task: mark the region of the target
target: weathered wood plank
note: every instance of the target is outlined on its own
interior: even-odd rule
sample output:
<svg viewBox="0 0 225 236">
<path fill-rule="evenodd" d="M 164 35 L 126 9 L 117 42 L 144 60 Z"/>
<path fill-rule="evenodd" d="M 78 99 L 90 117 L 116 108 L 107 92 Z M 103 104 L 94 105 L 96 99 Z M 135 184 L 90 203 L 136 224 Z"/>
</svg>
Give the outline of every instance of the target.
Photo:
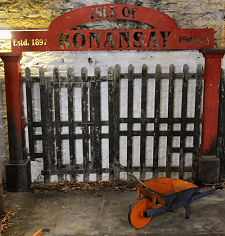
<svg viewBox="0 0 225 236">
<path fill-rule="evenodd" d="M 88 112 L 89 107 L 88 100 L 88 91 L 87 80 L 88 80 L 87 76 L 87 72 L 86 68 L 82 68 L 81 71 L 81 78 L 83 83 L 82 88 L 82 124 L 83 142 L 83 178 L 84 182 L 87 182 L 89 179 L 89 131 L 88 120 L 88 116 L 89 110 Z"/>
<path fill-rule="evenodd" d="M 41 113 L 42 132 L 43 140 L 43 144 L 42 142 L 43 148 L 43 158 L 44 178 L 44 182 L 49 182 L 50 180 L 51 160 L 51 152 L 49 142 L 49 136 L 51 135 L 50 128 L 51 130 L 51 125 L 49 122 L 49 111 L 48 104 L 49 106 L 48 99 L 48 83 L 45 77 L 43 68 L 42 67 L 39 71 L 40 81 L 40 93 Z"/>
<path fill-rule="evenodd" d="M 200 65 L 198 65 L 196 75 L 196 82 L 195 101 L 195 113 L 194 132 L 193 139 L 194 137 L 193 143 L 195 151 L 193 152 L 192 167 L 193 168 L 192 175 L 192 179 L 196 180 L 197 178 L 197 160 L 200 154 L 199 150 L 200 146 L 200 141 L 199 137 L 200 133 L 200 123 L 196 118 L 200 117 L 201 115 L 201 106 L 202 92 L 203 74 L 202 66 Z"/>
<path fill-rule="evenodd" d="M 141 179 L 145 179 L 145 163 L 146 145 L 146 115 L 147 97 L 147 67 L 148 66 L 144 65 L 142 67 L 142 76 L 141 95 L 141 132 L 140 155 L 140 163 L 141 171 L 140 175 Z"/>
<path fill-rule="evenodd" d="M 52 170 L 52 166 L 55 165 L 56 161 L 56 156 L 55 149 L 56 151 L 55 144 L 55 133 L 54 131 L 55 125 L 53 121 L 54 111 L 53 102 L 54 104 L 54 91 L 52 86 L 52 82 L 53 78 L 48 78 L 47 88 L 47 92 L 48 100 L 47 99 L 48 105 L 48 120 L 49 124 L 48 131 L 48 138 L 49 146 L 51 161 L 51 168 Z"/>
<path fill-rule="evenodd" d="M 159 65 L 156 66 L 155 81 L 155 99 L 154 120 L 154 141 L 153 160 L 153 177 L 157 177 L 158 169 L 158 161 L 159 143 L 159 127 L 160 109 L 160 95 L 161 85 L 160 87 L 161 79 L 161 66 Z"/>
<path fill-rule="evenodd" d="M 33 125 L 33 111 L 32 94 L 32 82 L 30 70 L 31 69 L 27 68 L 25 70 L 26 89 L 26 93 L 27 111 L 27 116 L 28 130 L 29 148 L 30 159 L 33 160 L 35 160 L 34 153 L 34 137 L 33 137 L 34 132 Z"/>
<path fill-rule="evenodd" d="M 62 169 L 62 147 L 61 140 L 62 142 L 61 135 L 61 126 L 60 121 L 61 123 L 60 114 L 60 81 L 58 68 L 54 68 L 53 73 L 53 81 L 55 85 L 54 88 L 54 99 L 55 117 L 55 123 L 56 145 L 56 151 L 57 167 L 59 170 Z M 59 181 L 61 181 L 63 180 L 63 176 L 62 175 L 58 175 Z"/>
<path fill-rule="evenodd" d="M 120 79 L 121 69 L 119 65 L 116 65 L 115 68 L 114 72 L 113 89 L 113 100 L 114 122 L 114 177 L 117 181 L 119 178 L 119 171 L 117 166 L 115 166 L 115 162 L 119 162 L 119 140 L 120 138 L 119 133 L 120 125 L 119 121 L 120 115 Z"/>
<path fill-rule="evenodd" d="M 173 128 L 173 124 L 172 119 L 173 121 L 174 100 L 174 87 L 175 73 L 175 69 L 174 65 L 170 65 L 169 70 L 169 88 L 168 107 L 168 125 L 167 132 L 168 130 L 167 142 L 167 149 L 166 164 L 167 170 L 166 177 L 171 177 L 171 168 L 172 150 L 172 140 L 173 136 L 172 132 Z"/>
<path fill-rule="evenodd" d="M 91 100 L 90 98 L 91 114 L 91 125 L 91 145 L 93 166 L 96 170 L 97 180 L 101 180 L 102 178 L 102 165 L 101 144 L 101 114 L 100 93 L 100 69 L 96 68 L 94 72 L 95 76 L 93 81 L 91 83 L 91 90 L 90 94 Z"/>
<path fill-rule="evenodd" d="M 187 99 L 188 81 L 188 65 L 185 64 L 183 67 L 183 76 L 182 93 L 182 97 L 181 116 L 181 127 L 180 146 L 180 153 L 179 168 L 180 166 L 179 177 L 181 179 L 183 179 L 184 173 L 184 161 L 185 163 L 184 157 L 185 153 L 184 152 L 186 137 L 186 126 L 187 124 L 183 118 L 187 117 Z"/>
<path fill-rule="evenodd" d="M 73 88 L 74 76 L 74 72 L 72 68 L 68 68 L 67 73 L 67 80 L 69 83 L 67 88 L 68 98 L 68 113 L 69 131 L 69 141 L 70 161 L 70 165 L 75 166 L 76 162 L 75 149 L 74 130 L 75 130 L 74 123 L 74 103 Z M 76 180 L 76 176 L 75 173 L 71 175 L 71 180 Z"/>
<path fill-rule="evenodd" d="M 134 73 L 134 67 L 133 65 L 129 65 L 128 70 L 128 109 L 127 115 L 128 114 L 127 133 L 127 171 L 132 171 L 132 162 L 133 152 L 132 148 L 133 144 L 133 140 L 132 136 L 133 130 L 133 91 Z M 129 174 L 128 176 L 128 180 L 130 178 Z"/>
<path fill-rule="evenodd" d="M 114 156 L 115 158 L 114 151 L 115 153 L 114 144 L 114 107 L 113 102 L 114 104 L 113 88 L 114 68 L 110 67 L 108 70 L 108 101 L 109 119 L 109 158 L 109 168 L 110 166 L 109 173 L 109 180 L 114 180 Z"/>
</svg>

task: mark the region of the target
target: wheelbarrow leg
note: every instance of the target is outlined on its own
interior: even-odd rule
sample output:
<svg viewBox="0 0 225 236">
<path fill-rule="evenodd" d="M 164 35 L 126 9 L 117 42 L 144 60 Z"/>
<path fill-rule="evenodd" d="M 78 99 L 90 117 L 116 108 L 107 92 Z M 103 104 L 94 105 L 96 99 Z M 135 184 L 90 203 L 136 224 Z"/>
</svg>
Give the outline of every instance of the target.
<svg viewBox="0 0 225 236">
<path fill-rule="evenodd" d="M 189 203 L 184 206 L 185 208 L 185 218 L 188 219 L 189 219 L 190 215 L 190 208 Z"/>
<path fill-rule="evenodd" d="M 190 215 L 190 203 L 194 194 L 195 194 L 196 190 L 197 189 L 193 189 L 189 191 L 188 192 L 186 198 L 184 202 L 185 214 L 185 218 L 188 219 L 189 219 Z"/>
</svg>

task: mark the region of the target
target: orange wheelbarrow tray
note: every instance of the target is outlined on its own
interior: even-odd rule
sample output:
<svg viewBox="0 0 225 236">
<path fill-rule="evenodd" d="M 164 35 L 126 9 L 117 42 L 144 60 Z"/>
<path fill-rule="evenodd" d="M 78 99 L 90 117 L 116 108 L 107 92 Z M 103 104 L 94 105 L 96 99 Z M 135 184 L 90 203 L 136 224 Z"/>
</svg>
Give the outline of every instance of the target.
<svg viewBox="0 0 225 236">
<path fill-rule="evenodd" d="M 219 189 L 223 189 L 222 185 L 214 187 L 207 191 L 203 192 L 199 192 L 199 187 L 193 183 L 178 179 L 174 179 L 163 177 L 148 180 L 144 182 L 141 181 L 132 174 L 133 173 L 128 172 L 139 184 L 137 187 L 137 196 L 138 200 L 134 206 L 130 208 L 128 216 L 129 223 L 136 228 L 141 228 L 147 225 L 151 220 L 152 216 L 175 208 L 181 206 L 185 206 L 185 217 L 189 219 L 190 213 L 190 209 L 189 205 L 191 202 L 203 197 L 205 197 L 213 193 Z M 124 168 L 122 165 L 118 164 L 120 167 Z"/>
</svg>

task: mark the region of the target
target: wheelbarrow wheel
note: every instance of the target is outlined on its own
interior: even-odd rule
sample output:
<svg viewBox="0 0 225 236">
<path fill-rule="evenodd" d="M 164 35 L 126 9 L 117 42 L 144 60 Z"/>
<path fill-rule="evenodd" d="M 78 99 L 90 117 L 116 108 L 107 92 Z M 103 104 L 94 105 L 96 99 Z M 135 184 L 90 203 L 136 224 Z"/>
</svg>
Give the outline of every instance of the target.
<svg viewBox="0 0 225 236">
<path fill-rule="evenodd" d="M 152 217 L 153 216 L 151 216 L 147 218 L 143 216 L 144 211 L 152 208 L 152 202 L 148 199 L 144 198 L 140 200 L 132 207 L 134 208 L 130 208 L 130 210 L 128 216 L 128 220 L 129 222 L 134 228 L 139 229 L 144 227 L 151 221 Z"/>
</svg>

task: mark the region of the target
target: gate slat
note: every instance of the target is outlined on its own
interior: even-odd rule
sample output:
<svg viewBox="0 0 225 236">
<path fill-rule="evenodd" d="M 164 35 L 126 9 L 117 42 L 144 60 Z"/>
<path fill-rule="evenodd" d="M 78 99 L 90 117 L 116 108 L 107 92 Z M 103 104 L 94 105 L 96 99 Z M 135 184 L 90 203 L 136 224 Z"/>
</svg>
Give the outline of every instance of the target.
<svg viewBox="0 0 225 236">
<path fill-rule="evenodd" d="M 133 138 L 132 139 L 133 128 L 133 91 L 134 73 L 134 67 L 133 65 L 129 65 L 128 70 L 128 114 L 127 133 L 127 171 L 132 171 L 132 148 L 133 142 L 132 144 Z M 130 179 L 130 177 L 128 174 L 128 179 Z"/>
<path fill-rule="evenodd" d="M 67 73 L 67 78 L 68 82 L 69 82 L 67 91 L 68 93 L 68 112 L 69 130 L 69 143 L 70 161 L 70 165 L 75 166 L 76 162 L 75 150 L 74 131 L 74 107 L 73 88 L 73 82 L 75 82 L 75 79 L 73 74 L 73 70 L 72 68 L 68 68 Z M 76 177 L 75 172 L 71 177 L 72 180 L 76 180 Z"/>
<path fill-rule="evenodd" d="M 42 67 L 39 71 L 40 81 L 40 93 L 41 113 L 42 132 L 43 140 L 43 159 L 44 177 L 44 181 L 49 183 L 50 179 L 51 161 L 51 146 L 49 142 L 49 138 L 51 134 L 51 124 L 49 121 L 49 111 L 48 104 L 49 106 L 48 97 L 48 83 L 44 75 L 44 70 Z"/>
<path fill-rule="evenodd" d="M 121 69 L 119 65 L 117 65 L 116 64 L 114 73 L 113 90 L 113 103 L 114 109 L 113 107 L 114 115 L 113 113 L 114 119 L 114 160 L 117 162 L 119 162 L 119 142 L 120 138 L 119 134 L 120 128 L 120 122 L 119 124 L 120 118 L 120 95 L 120 81 Z M 114 166 L 114 178 L 118 180 L 120 171 L 119 171 L 117 166 Z"/>
<path fill-rule="evenodd" d="M 91 122 L 90 129 L 90 146 L 91 160 L 91 164 L 90 162 L 89 168 L 91 168 L 91 167 L 97 171 L 97 163 L 96 154 L 97 156 L 96 147 L 97 149 L 96 144 L 97 146 L 96 136 L 95 111 L 95 95 L 96 91 L 95 82 L 95 78 L 94 76 L 90 82 L 90 84 L 89 89 L 90 87 L 89 94 L 90 100 L 89 104 L 90 108 L 90 124 Z M 97 178 L 97 173 L 96 176 Z"/>
<path fill-rule="evenodd" d="M 184 175 L 184 153 L 186 137 L 186 126 L 187 124 L 183 118 L 187 117 L 187 99 L 188 81 L 188 65 L 185 64 L 183 67 L 183 76 L 182 93 L 182 97 L 181 116 L 181 127 L 180 146 L 180 156 L 179 165 L 180 169 L 179 176 L 180 179 L 183 179 Z"/>
<path fill-rule="evenodd" d="M 88 79 L 87 76 L 87 72 L 86 68 L 82 68 L 81 71 L 82 87 L 82 124 L 83 142 L 83 178 L 84 182 L 87 182 L 89 179 L 89 135 L 88 116 L 88 88 L 87 83 Z"/>
<path fill-rule="evenodd" d="M 167 168 L 166 177 L 170 177 L 171 175 L 171 168 L 172 150 L 172 140 L 173 136 L 172 132 L 173 128 L 173 118 L 174 100 L 174 85 L 175 73 L 175 69 L 174 65 L 170 65 L 169 70 L 169 89 L 168 108 L 168 125 L 167 148 L 166 166 Z"/>
<path fill-rule="evenodd" d="M 109 162 L 109 180 L 114 180 L 114 107 L 113 102 L 114 104 L 113 87 L 114 70 L 111 66 L 108 70 L 108 97 L 109 123 Z"/>
<path fill-rule="evenodd" d="M 90 99 L 90 103 L 91 109 L 90 108 L 91 113 L 90 118 L 91 116 L 91 123 L 95 123 L 93 124 L 95 125 L 91 124 L 91 134 L 92 132 L 91 139 L 91 145 L 93 165 L 94 169 L 96 169 L 97 180 L 101 180 L 102 178 L 102 165 L 101 144 L 101 114 L 100 93 L 100 69 L 96 68 L 94 72 L 95 76 L 94 75 L 94 79 L 91 83 Z"/>
<path fill-rule="evenodd" d="M 54 92 L 52 82 L 53 78 L 52 77 L 47 79 L 50 81 L 47 83 L 47 87 L 48 101 L 47 99 L 48 105 L 48 113 L 49 129 L 48 127 L 49 134 L 48 139 L 50 152 L 51 162 L 51 171 L 53 168 L 53 164 L 54 166 L 56 162 L 55 151 L 55 142 L 54 127 L 53 118 L 54 112 L 53 103 L 54 97 L 53 90 Z"/>
<path fill-rule="evenodd" d="M 144 65 L 142 67 L 142 76 L 141 95 L 141 141 L 140 148 L 141 146 L 140 155 L 140 163 L 141 171 L 140 175 L 141 179 L 145 179 L 145 166 L 146 142 L 146 115 L 147 97 L 147 67 L 148 66 Z"/>
<path fill-rule="evenodd" d="M 56 138 L 55 136 L 56 144 L 56 151 L 57 167 L 59 170 L 59 172 L 62 168 L 62 147 L 61 140 L 62 142 L 61 135 L 61 128 L 60 109 L 60 81 L 58 68 L 54 68 L 53 73 L 54 91 L 54 99 L 55 117 L 55 132 Z M 58 176 L 60 182 L 61 180 L 62 182 L 63 177 L 60 173 Z"/>
<path fill-rule="evenodd" d="M 32 80 L 29 68 L 26 68 L 25 71 L 26 88 L 27 110 L 27 114 L 28 130 L 29 148 L 30 159 L 33 161 L 34 159 L 35 161 L 34 154 L 34 137 L 33 120 L 33 112 L 32 95 L 31 89 L 32 87 Z"/>
<path fill-rule="evenodd" d="M 153 160 L 153 176 L 154 178 L 157 177 L 158 160 L 159 146 L 159 127 L 160 109 L 160 92 L 161 74 L 161 66 L 159 65 L 156 66 L 155 81 L 155 103 L 154 116 L 155 120 L 154 125 L 154 141 Z"/>
<path fill-rule="evenodd" d="M 199 64 L 197 68 L 196 81 L 195 102 L 195 112 L 194 131 L 194 138 L 193 143 L 195 150 L 193 153 L 192 166 L 193 170 L 192 173 L 192 179 L 197 179 L 197 172 L 196 174 L 197 166 L 197 159 L 199 156 L 200 155 L 199 150 L 200 142 L 199 138 L 200 132 L 200 124 L 198 120 L 196 118 L 200 117 L 201 113 L 201 104 L 202 92 L 203 74 L 202 66 L 200 65 Z"/>
</svg>

